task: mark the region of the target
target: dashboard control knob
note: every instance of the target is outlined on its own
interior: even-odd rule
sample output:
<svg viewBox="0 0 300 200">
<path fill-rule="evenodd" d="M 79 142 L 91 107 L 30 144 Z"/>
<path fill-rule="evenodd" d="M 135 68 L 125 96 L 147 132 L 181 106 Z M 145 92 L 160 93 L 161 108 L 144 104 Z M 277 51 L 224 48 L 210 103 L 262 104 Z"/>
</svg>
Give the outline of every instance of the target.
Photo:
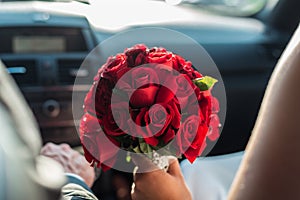
<svg viewBox="0 0 300 200">
<path fill-rule="evenodd" d="M 51 117 L 53 118 L 58 116 L 60 112 L 60 105 L 57 101 L 53 100 L 48 100 L 43 103 L 42 108 L 43 112 L 46 116 Z"/>
</svg>

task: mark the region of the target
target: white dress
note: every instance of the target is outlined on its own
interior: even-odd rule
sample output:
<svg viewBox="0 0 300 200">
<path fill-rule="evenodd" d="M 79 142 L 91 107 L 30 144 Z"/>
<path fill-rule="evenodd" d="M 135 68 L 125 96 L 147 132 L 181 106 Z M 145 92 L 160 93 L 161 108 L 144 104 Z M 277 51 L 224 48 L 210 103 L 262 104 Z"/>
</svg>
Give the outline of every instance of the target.
<svg viewBox="0 0 300 200">
<path fill-rule="evenodd" d="M 227 199 L 227 195 L 232 182 L 237 171 L 243 156 L 245 152 L 236 152 L 238 153 L 224 154 L 226 155 L 208 157 L 200 158 L 196 159 L 192 165 L 188 160 L 183 160 L 181 163 L 181 168 L 186 182 L 192 194 L 194 200 L 223 200 Z"/>
</svg>

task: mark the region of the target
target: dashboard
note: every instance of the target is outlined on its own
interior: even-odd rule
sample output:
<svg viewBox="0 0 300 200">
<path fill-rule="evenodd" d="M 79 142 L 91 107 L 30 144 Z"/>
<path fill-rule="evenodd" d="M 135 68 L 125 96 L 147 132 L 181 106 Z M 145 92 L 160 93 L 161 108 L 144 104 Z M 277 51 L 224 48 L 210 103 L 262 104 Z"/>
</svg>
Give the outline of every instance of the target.
<svg viewBox="0 0 300 200">
<path fill-rule="evenodd" d="M 41 132 L 43 143 L 49 142 L 53 142 L 57 143 L 66 142 L 73 146 L 79 146 L 80 142 L 76 129 L 78 119 L 73 120 L 72 107 L 72 92 L 74 90 L 85 95 L 89 88 L 90 81 L 95 73 L 94 68 L 87 70 L 79 68 L 86 56 L 96 44 L 96 40 L 87 20 L 84 17 L 76 16 L 69 17 L 57 15 L 53 15 L 37 12 L 22 13 L 0 14 L 0 19 L 9 18 L 10 22 L 6 20 L 0 20 L 0 42 L 1 40 L 0 56 L 8 71 L 15 79 L 31 108 L 38 122 Z M 80 80 L 81 84 L 73 87 L 76 76 Z M 78 107 L 82 106 L 82 102 L 78 102 Z"/>
<path fill-rule="evenodd" d="M 0 51 L 1 53 L 20 54 L 45 53 L 60 53 L 83 52 L 87 52 L 87 46 L 80 28 L 74 28 L 52 27 L 39 27 L 29 26 L 27 27 L 16 27 L 2 28 L 0 37 L 3 39 L 2 47 Z"/>
</svg>

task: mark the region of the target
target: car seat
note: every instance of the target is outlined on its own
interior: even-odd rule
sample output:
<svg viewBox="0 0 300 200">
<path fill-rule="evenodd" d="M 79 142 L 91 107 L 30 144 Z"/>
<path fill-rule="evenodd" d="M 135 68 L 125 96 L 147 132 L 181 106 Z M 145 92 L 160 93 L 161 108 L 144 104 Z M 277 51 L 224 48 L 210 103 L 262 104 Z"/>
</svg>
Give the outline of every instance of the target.
<svg viewBox="0 0 300 200">
<path fill-rule="evenodd" d="M 11 76 L 6 71 L 6 69 L 0 60 L 0 126 L 1 130 L 0 149 L 0 199 L 10 200 L 23 199 L 21 200 L 44 199 L 52 200 L 61 198 L 60 189 L 65 182 L 65 177 L 61 168 L 56 162 L 44 157 L 39 156 L 39 152 L 41 147 L 41 140 L 38 129 L 31 111 L 27 105 L 26 102 Z M 48 173 L 50 169 L 52 173 Z"/>
</svg>

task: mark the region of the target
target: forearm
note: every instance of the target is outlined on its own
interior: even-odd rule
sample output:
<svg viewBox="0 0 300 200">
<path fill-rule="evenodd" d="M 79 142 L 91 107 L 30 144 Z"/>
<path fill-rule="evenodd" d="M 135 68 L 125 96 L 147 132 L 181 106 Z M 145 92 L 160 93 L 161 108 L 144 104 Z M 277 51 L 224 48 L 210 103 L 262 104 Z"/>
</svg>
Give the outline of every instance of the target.
<svg viewBox="0 0 300 200">
<path fill-rule="evenodd" d="M 276 199 L 300 199 L 300 195 L 299 191 L 300 185 L 299 181 L 300 173 L 300 142 L 300 128 L 299 124 L 300 114 L 300 109 L 299 105 L 300 99 L 300 91 L 299 89 L 300 81 L 299 77 L 300 73 L 300 29 L 298 29 L 289 45 L 282 56 L 273 73 L 265 94 L 259 114 L 252 136 L 246 149 L 245 157 L 231 190 L 229 197 L 230 200 L 241 199 L 245 200 Z"/>
</svg>

